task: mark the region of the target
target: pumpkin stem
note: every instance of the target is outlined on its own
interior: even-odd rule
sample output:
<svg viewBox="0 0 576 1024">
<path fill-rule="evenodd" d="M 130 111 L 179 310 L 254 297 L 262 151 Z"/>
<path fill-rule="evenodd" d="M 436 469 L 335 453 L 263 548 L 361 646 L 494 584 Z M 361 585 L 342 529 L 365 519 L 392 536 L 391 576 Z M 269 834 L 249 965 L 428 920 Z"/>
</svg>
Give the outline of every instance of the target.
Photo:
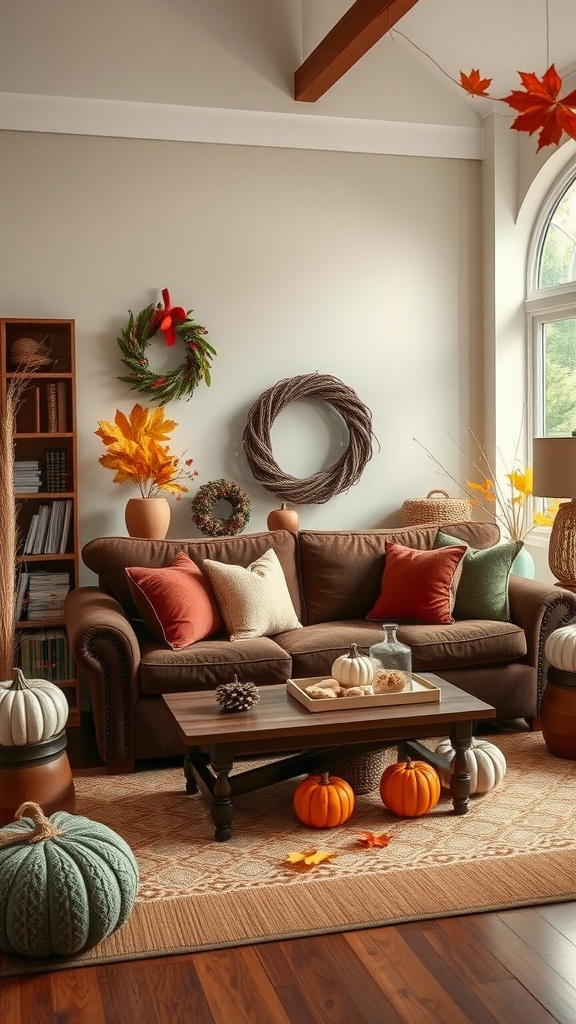
<svg viewBox="0 0 576 1024">
<path fill-rule="evenodd" d="M 10 687 L 10 690 L 22 690 L 30 688 L 26 679 L 22 671 L 19 667 L 13 667 L 13 681 Z"/>
<path fill-rule="evenodd" d="M 330 784 L 330 780 L 329 771 L 324 771 L 326 772 L 322 772 L 320 782 L 321 785 L 328 785 Z"/>
<path fill-rule="evenodd" d="M 27 833 L 15 832 L 0 832 L 0 847 L 22 842 L 34 843 L 51 839 L 59 835 L 63 834 L 62 830 L 53 825 L 43 812 L 40 806 L 33 802 L 29 801 L 22 804 L 15 813 L 15 821 L 20 820 L 27 812 L 35 824 L 34 829 Z"/>
<path fill-rule="evenodd" d="M 348 656 L 351 660 L 358 657 L 358 648 L 356 643 L 352 643 L 350 646 L 350 650 Z"/>
</svg>

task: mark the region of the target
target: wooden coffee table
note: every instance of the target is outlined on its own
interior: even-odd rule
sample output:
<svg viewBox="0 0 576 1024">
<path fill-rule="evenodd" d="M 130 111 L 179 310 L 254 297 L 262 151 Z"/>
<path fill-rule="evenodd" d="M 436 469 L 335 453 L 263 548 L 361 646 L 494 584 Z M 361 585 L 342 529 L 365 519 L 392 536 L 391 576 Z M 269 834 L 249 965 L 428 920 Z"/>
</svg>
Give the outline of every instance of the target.
<svg viewBox="0 0 576 1024">
<path fill-rule="evenodd" d="M 175 719 L 187 749 L 184 764 L 187 793 L 197 793 L 199 788 L 209 802 L 217 840 L 226 841 L 232 837 L 233 797 L 304 774 L 326 770 L 333 762 L 398 745 L 399 757 L 412 756 L 444 768 L 449 760 L 431 752 L 417 739 L 449 734 L 455 753 L 455 767 L 450 786 L 455 814 L 465 814 L 469 807 L 470 781 L 465 753 L 470 746 L 475 721 L 495 718 L 495 709 L 435 675 L 423 672 L 424 677 L 441 688 L 441 701 L 421 703 L 311 713 L 287 692 L 285 683 L 259 687 L 260 699 L 248 712 L 224 713 L 216 702 L 213 691 L 165 694 L 163 698 Z M 249 756 L 279 756 L 261 766 L 231 774 L 236 758 Z"/>
</svg>

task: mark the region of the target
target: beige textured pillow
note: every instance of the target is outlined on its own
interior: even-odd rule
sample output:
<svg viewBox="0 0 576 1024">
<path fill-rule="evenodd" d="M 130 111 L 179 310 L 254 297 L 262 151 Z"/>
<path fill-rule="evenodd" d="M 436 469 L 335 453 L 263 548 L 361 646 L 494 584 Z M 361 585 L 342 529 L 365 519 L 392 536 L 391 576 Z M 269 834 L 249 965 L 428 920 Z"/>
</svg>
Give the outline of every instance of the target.
<svg viewBox="0 0 576 1024">
<path fill-rule="evenodd" d="M 292 602 L 281 565 L 274 550 L 270 549 L 247 567 L 227 564 L 208 559 L 204 561 L 203 568 L 210 580 L 223 618 L 230 635 L 230 640 L 240 640 L 263 636 L 272 636 L 281 632 L 301 627 Z"/>
</svg>

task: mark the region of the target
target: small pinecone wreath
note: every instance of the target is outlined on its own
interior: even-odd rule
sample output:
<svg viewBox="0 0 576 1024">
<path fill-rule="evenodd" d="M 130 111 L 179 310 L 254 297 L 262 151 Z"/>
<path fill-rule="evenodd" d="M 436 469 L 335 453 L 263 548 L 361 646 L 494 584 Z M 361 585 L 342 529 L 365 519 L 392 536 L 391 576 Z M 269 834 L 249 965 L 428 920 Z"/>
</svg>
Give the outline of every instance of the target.
<svg viewBox="0 0 576 1024">
<path fill-rule="evenodd" d="M 215 691 L 215 698 L 225 712 L 239 712 L 248 710 L 256 703 L 260 700 L 260 695 L 256 686 L 253 682 L 240 682 L 235 674 L 233 682 L 218 686 Z"/>
</svg>

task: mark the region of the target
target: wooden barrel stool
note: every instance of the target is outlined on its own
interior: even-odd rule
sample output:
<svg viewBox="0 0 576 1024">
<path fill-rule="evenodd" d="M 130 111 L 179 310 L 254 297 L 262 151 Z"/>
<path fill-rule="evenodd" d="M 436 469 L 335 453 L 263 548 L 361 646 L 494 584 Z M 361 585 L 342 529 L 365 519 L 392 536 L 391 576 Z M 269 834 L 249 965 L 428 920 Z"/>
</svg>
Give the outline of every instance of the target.
<svg viewBox="0 0 576 1024">
<path fill-rule="evenodd" d="M 72 774 L 66 748 L 68 743 L 65 730 L 57 735 L 39 743 L 17 746 L 0 746 L 0 827 L 14 821 L 14 813 L 26 800 L 38 803 L 47 817 L 57 810 L 63 810 L 73 813 L 75 808 L 75 792 Z"/>
<path fill-rule="evenodd" d="M 543 693 L 541 705 L 541 722 L 542 734 L 549 752 L 559 757 L 576 760 L 576 673 L 565 671 L 549 666 L 547 676 L 547 684 Z"/>
</svg>

